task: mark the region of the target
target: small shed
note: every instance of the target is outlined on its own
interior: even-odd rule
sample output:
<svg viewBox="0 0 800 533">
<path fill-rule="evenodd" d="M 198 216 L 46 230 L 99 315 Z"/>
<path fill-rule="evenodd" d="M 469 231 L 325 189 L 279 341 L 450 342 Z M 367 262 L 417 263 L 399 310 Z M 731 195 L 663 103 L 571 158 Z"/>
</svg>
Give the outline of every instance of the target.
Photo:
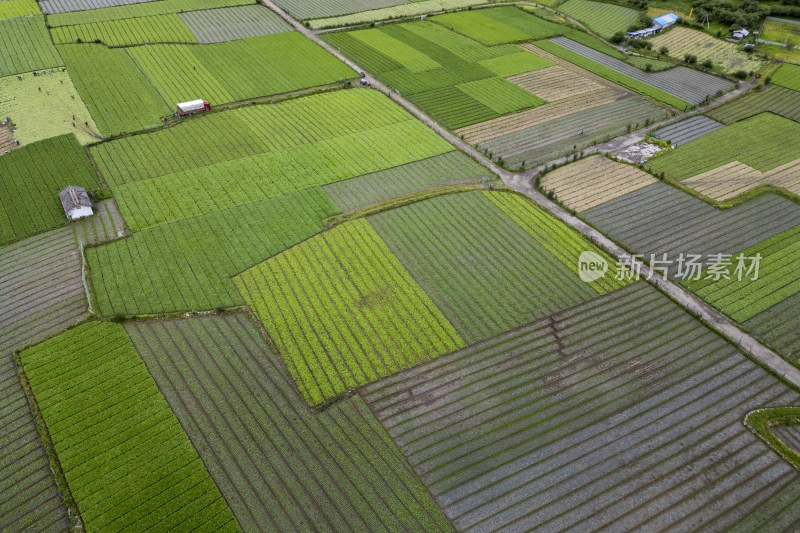
<svg viewBox="0 0 800 533">
<path fill-rule="evenodd" d="M 669 27 L 677 23 L 679 19 L 678 15 L 672 13 L 668 13 L 653 19 L 655 25 L 659 26 L 661 30 L 662 29 Z"/>
<path fill-rule="evenodd" d="M 738 41 L 739 41 L 745 38 L 749 35 L 749 31 L 746 29 L 741 29 L 737 30 L 733 30 L 732 37 Z"/>
<path fill-rule="evenodd" d="M 77 186 L 69 185 L 58 194 L 68 220 L 76 220 L 93 215 L 93 210 L 91 201 L 85 188 Z"/>
</svg>

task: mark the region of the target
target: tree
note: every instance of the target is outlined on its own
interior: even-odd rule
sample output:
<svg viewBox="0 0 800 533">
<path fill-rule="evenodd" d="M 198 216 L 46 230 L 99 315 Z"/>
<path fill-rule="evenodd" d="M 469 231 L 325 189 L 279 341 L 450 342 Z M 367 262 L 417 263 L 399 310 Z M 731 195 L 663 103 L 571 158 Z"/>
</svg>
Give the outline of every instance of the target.
<svg viewBox="0 0 800 533">
<path fill-rule="evenodd" d="M 664 46 L 661 46 L 658 51 L 660 55 L 668 55 L 669 51 L 668 47 Z"/>
<path fill-rule="evenodd" d="M 710 59 L 705 59 L 702 64 L 704 68 L 709 69 L 713 69 L 714 64 L 712 60 Z"/>
</svg>

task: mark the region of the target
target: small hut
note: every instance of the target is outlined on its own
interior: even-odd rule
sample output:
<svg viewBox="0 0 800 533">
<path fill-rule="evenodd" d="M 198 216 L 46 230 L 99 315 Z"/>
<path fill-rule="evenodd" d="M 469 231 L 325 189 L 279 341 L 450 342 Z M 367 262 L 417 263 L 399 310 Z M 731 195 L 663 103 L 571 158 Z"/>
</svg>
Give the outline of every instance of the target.
<svg viewBox="0 0 800 533">
<path fill-rule="evenodd" d="M 61 202 L 68 220 L 76 220 L 93 215 L 92 203 L 87 192 L 83 187 L 75 186 L 68 186 L 59 193 Z"/>
</svg>

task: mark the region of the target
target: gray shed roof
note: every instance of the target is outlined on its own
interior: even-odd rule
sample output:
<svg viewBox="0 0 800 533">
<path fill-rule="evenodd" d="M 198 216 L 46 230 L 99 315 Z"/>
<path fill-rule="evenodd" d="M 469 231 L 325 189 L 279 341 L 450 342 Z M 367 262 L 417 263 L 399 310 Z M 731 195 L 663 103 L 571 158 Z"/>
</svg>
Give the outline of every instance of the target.
<svg viewBox="0 0 800 533">
<path fill-rule="evenodd" d="M 91 207 L 92 205 L 91 201 L 85 188 L 77 186 L 68 186 L 60 192 L 59 195 L 64 211 L 68 214 L 71 210 L 82 207 Z"/>
</svg>

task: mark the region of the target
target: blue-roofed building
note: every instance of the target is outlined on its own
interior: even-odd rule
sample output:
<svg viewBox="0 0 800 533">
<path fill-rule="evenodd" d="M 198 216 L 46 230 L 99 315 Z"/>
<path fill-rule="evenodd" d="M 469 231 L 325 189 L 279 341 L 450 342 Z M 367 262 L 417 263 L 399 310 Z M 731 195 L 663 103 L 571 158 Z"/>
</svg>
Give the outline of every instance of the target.
<svg viewBox="0 0 800 533">
<path fill-rule="evenodd" d="M 658 17 L 653 19 L 653 20 L 656 25 L 660 25 L 662 29 L 673 25 L 677 22 L 679 17 L 673 13 L 667 13 L 669 14 L 662 15 Z"/>
<path fill-rule="evenodd" d="M 647 28 L 631 32 L 627 32 L 627 37 L 635 39 L 652 36 L 658 33 L 664 29 L 673 25 L 678 21 L 679 17 L 673 13 L 669 13 L 653 19 L 653 25 Z"/>
</svg>

